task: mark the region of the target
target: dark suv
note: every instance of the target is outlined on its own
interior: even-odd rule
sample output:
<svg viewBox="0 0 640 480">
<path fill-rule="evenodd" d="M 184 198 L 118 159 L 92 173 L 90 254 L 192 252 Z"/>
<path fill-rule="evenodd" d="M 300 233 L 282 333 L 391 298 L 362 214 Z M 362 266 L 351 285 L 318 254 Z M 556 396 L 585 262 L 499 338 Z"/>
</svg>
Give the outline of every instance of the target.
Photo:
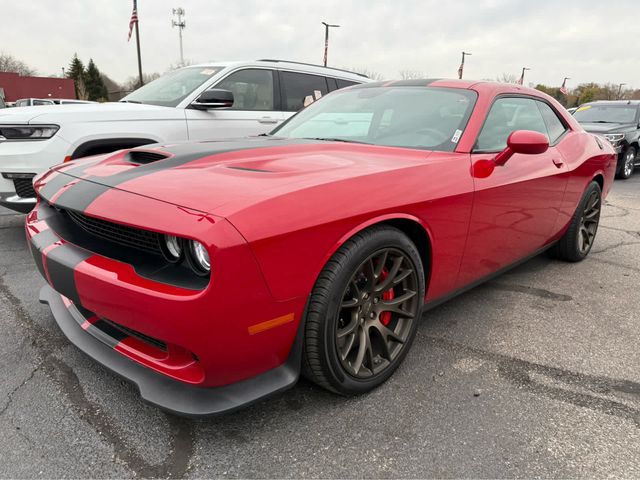
<svg viewBox="0 0 640 480">
<path fill-rule="evenodd" d="M 640 166 L 640 162 L 638 158 L 640 130 L 640 100 L 622 100 L 620 101 L 599 101 L 583 104 L 577 109 L 573 115 L 586 131 L 603 136 L 610 141 L 618 153 L 618 162 L 616 172 L 616 178 L 628 179 L 633 173 L 635 167 Z"/>
</svg>

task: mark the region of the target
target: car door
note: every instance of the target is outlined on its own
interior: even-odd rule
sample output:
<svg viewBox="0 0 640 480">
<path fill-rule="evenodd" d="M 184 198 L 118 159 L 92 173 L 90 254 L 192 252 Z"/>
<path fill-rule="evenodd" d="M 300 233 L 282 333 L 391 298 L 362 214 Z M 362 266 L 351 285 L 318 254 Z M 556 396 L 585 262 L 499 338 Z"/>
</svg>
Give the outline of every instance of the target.
<svg viewBox="0 0 640 480">
<path fill-rule="evenodd" d="M 555 145 L 561 140 L 566 129 L 548 105 L 531 97 L 498 97 L 491 107 L 471 155 L 474 175 L 474 205 L 470 222 L 468 238 L 459 276 L 459 285 L 465 285 L 482 278 L 540 250 L 551 240 L 557 221 L 568 179 L 568 170 L 562 157 Z M 545 153 L 532 155 L 514 154 L 506 163 L 482 174 L 480 166 L 505 148 L 508 136 L 515 130 L 530 130 L 543 133 L 550 138 L 550 147 Z M 553 114 L 562 131 L 557 128 L 551 132 L 544 115 Z"/>
<path fill-rule="evenodd" d="M 229 108 L 215 108 L 207 110 L 198 110 L 190 108 L 185 109 L 190 140 L 203 140 L 242 137 L 267 133 L 277 126 L 283 119 L 283 113 L 278 109 L 279 93 L 277 78 L 274 71 L 270 69 L 254 68 L 247 68 L 232 72 L 211 88 L 230 90 L 234 95 L 234 105 Z"/>
</svg>

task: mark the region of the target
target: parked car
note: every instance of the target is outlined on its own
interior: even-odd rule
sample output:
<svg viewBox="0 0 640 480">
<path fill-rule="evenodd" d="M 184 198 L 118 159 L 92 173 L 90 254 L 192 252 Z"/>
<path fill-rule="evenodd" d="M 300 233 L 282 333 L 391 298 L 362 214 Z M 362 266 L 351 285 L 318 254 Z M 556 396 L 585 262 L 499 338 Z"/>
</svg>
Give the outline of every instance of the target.
<svg viewBox="0 0 640 480">
<path fill-rule="evenodd" d="M 627 179 L 633 174 L 635 167 L 640 166 L 639 150 L 640 126 L 640 100 L 622 100 L 620 101 L 597 101 L 584 104 L 578 108 L 574 114 L 574 118 L 581 123 L 585 130 L 602 136 L 610 141 L 618 154 L 616 177 L 622 179 Z"/>
<path fill-rule="evenodd" d="M 67 99 L 50 99 L 52 100 L 54 104 L 58 105 L 77 104 L 84 104 L 97 103 L 97 102 L 85 100 Z"/>
<path fill-rule="evenodd" d="M 26 219 L 26 231 L 36 265 L 48 283 L 40 294 L 68 339 L 88 355 L 137 385 L 144 400 L 173 412 L 191 415 L 224 413 L 293 386 L 302 372 L 320 386 L 346 396 L 365 393 L 388 379 L 409 351 L 422 311 L 548 248 L 564 261 L 580 261 L 588 255 L 597 232 L 602 202 L 612 186 L 616 155 L 612 146 L 588 133 L 554 99 L 536 90 L 505 84 L 452 80 L 410 80 L 357 86 L 328 94 L 266 136 L 237 140 L 141 147 L 79 160 L 55 167 L 33 181 L 40 201 Z"/>
<path fill-rule="evenodd" d="M 16 100 L 14 107 L 18 107 L 41 106 L 50 105 L 54 105 L 53 101 L 48 99 L 28 98 Z"/>
<path fill-rule="evenodd" d="M 278 60 L 261 60 L 252 62 L 233 62 L 191 66 L 173 71 L 135 91 L 117 103 L 112 103 L 42 107 L 31 109 L 4 110 L 0 117 L 0 133 L 6 140 L 0 144 L 0 204 L 18 211 L 27 212 L 35 205 L 35 194 L 32 187 L 32 178 L 54 164 L 82 157 L 158 142 L 177 142 L 189 140 L 210 140 L 266 133 L 302 108 L 307 97 L 317 98 L 335 89 L 370 81 L 366 76 L 341 70 Z"/>
</svg>

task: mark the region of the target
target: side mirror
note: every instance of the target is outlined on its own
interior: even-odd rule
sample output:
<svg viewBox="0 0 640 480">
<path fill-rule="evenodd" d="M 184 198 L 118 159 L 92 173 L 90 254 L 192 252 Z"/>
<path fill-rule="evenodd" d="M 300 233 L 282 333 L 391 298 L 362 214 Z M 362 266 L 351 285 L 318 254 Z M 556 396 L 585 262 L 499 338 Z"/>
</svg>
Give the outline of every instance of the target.
<svg viewBox="0 0 640 480">
<path fill-rule="evenodd" d="M 526 130 L 519 130 L 511 133 L 507 140 L 507 147 L 494 158 L 494 163 L 498 166 L 502 166 L 515 154 L 535 155 L 543 153 L 547 151 L 549 147 L 549 142 L 547 136 L 538 132 Z"/>
<path fill-rule="evenodd" d="M 191 105 L 192 108 L 200 110 L 205 110 L 217 108 L 228 108 L 234 105 L 234 97 L 232 91 L 221 89 L 211 89 L 203 92 Z"/>
</svg>

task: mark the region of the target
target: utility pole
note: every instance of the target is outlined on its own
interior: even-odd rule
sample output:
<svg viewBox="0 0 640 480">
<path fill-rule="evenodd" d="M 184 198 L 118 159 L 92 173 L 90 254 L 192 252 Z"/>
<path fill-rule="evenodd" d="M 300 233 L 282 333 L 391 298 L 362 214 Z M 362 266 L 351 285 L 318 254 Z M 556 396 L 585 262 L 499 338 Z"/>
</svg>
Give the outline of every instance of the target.
<svg viewBox="0 0 640 480">
<path fill-rule="evenodd" d="M 621 93 L 622 87 L 626 85 L 626 83 L 620 83 L 619 86 L 617 98 L 619 100 L 621 97 Z"/>
<path fill-rule="evenodd" d="M 462 58 L 460 66 L 458 70 L 458 78 L 462 80 L 463 74 L 465 59 L 466 56 L 470 56 L 473 54 L 471 53 L 462 51 Z"/>
<path fill-rule="evenodd" d="M 172 19 L 172 27 L 178 27 L 179 31 L 180 56 L 180 65 L 183 66 L 184 64 L 183 46 L 182 31 L 186 26 L 186 23 L 183 18 L 185 14 L 185 10 L 180 7 L 173 10 L 173 16 L 177 15 L 177 21 L 174 19 Z"/>
<path fill-rule="evenodd" d="M 61 67 L 62 69 L 62 78 L 65 78 L 65 67 Z"/>
<path fill-rule="evenodd" d="M 341 26 L 339 25 L 333 24 L 329 24 L 325 22 L 321 22 L 325 27 L 325 38 L 324 55 L 324 59 L 323 63 L 325 67 L 327 66 L 328 50 L 329 32 L 329 28 L 337 28 Z"/>
<path fill-rule="evenodd" d="M 142 70 L 140 46 L 139 22 L 139 18 L 137 8 L 137 0 L 133 0 L 134 12 L 136 16 L 135 21 L 135 27 L 137 50 L 138 59 L 139 81 L 139 85 L 140 87 L 144 85 Z"/>
<path fill-rule="evenodd" d="M 520 84 L 518 85 L 524 85 L 524 81 L 525 71 L 529 70 L 531 69 L 527 67 L 523 67 L 522 70 L 521 76 L 518 83 Z"/>
</svg>

